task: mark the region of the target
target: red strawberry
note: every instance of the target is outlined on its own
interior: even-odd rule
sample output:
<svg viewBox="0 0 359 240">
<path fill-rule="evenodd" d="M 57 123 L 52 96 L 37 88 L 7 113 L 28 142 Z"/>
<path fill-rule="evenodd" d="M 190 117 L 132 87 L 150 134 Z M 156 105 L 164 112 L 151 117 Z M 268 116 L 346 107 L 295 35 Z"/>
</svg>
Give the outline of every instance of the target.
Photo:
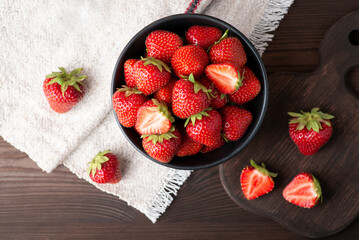
<svg viewBox="0 0 359 240">
<path fill-rule="evenodd" d="M 158 100 L 159 101 L 164 101 L 167 105 L 169 108 L 172 104 L 172 92 L 175 84 L 177 80 L 178 79 L 172 78 L 165 86 L 160 89 L 154 94 L 154 98 Z"/>
<path fill-rule="evenodd" d="M 201 150 L 202 153 L 207 153 L 220 148 L 225 144 L 225 140 L 221 137 L 222 138 L 219 138 L 217 142 L 216 141 L 215 145 L 211 146 L 203 145 L 203 148 Z"/>
<path fill-rule="evenodd" d="M 236 106 L 225 106 L 221 111 L 222 121 L 222 125 L 223 133 L 226 139 L 230 141 L 235 141 L 240 139 L 244 134 L 251 123 L 253 118 L 251 113 L 248 110 L 240 108 Z"/>
<path fill-rule="evenodd" d="M 118 89 L 114 94 L 112 98 L 112 103 L 118 119 L 121 124 L 125 127 L 133 127 L 136 121 L 137 112 L 141 105 L 149 99 L 141 93 L 137 88 L 129 88 L 123 84 L 122 88 Z"/>
<path fill-rule="evenodd" d="M 252 159 L 250 162 L 252 166 L 248 166 L 243 169 L 240 178 L 241 186 L 243 193 L 247 200 L 251 200 L 268 193 L 274 188 L 274 182 L 272 178 L 277 176 L 277 174 L 269 172 L 265 167 L 264 163 L 261 164 L 261 166 L 257 165 Z"/>
<path fill-rule="evenodd" d="M 297 146 L 300 152 L 304 155 L 311 155 L 315 153 L 329 140 L 331 136 L 333 131 L 331 123 L 329 120 L 335 117 L 333 116 L 319 111 L 319 108 L 314 108 L 309 112 L 305 112 L 297 113 L 289 112 L 288 114 L 294 118 L 289 121 L 289 133 L 291 138 Z"/>
<path fill-rule="evenodd" d="M 179 77 L 188 76 L 192 73 L 195 78 L 199 78 L 204 72 L 205 68 L 209 63 L 209 59 L 207 54 L 205 50 L 201 47 L 197 45 L 186 45 L 176 50 L 172 57 L 171 63 L 174 73 Z"/>
<path fill-rule="evenodd" d="M 242 80 L 238 70 L 236 68 L 233 64 L 227 63 L 223 63 L 219 64 L 211 64 L 206 67 L 205 72 L 207 77 L 213 82 L 216 87 L 221 93 L 228 94 L 232 93 L 238 90 L 238 89 L 242 84 Z"/>
<path fill-rule="evenodd" d="M 167 163 L 171 161 L 176 154 L 181 143 L 181 136 L 178 130 L 173 127 L 170 131 L 164 134 L 142 135 L 143 140 L 142 143 L 144 150 L 153 158 L 161 162 Z"/>
<path fill-rule="evenodd" d="M 186 39 L 189 44 L 194 45 L 198 45 L 205 49 L 209 48 L 212 45 L 221 38 L 222 34 L 221 30 L 215 27 L 203 26 L 197 25 L 193 25 L 195 26 L 190 27 L 186 33 Z"/>
<path fill-rule="evenodd" d="M 134 66 L 133 71 L 135 75 L 137 88 L 145 95 L 149 95 L 155 92 L 167 84 L 171 78 L 171 72 L 169 68 L 166 64 L 161 61 L 151 57 L 148 57 L 138 61 Z"/>
<path fill-rule="evenodd" d="M 166 63 L 166 64 L 170 64 L 173 53 L 180 47 L 183 45 L 182 39 L 176 34 L 168 31 L 160 30 L 156 30 L 152 32 L 151 32 L 146 39 L 145 45 L 146 45 L 147 50 L 147 54 L 149 57 L 153 57 L 162 61 Z"/>
<path fill-rule="evenodd" d="M 261 89 L 261 85 L 258 79 L 255 75 L 248 67 L 244 66 L 241 72 L 242 83 L 238 90 L 233 93 L 228 95 L 230 100 L 237 104 L 243 104 L 250 101 L 256 97 L 259 93 Z"/>
<path fill-rule="evenodd" d="M 287 185 L 283 191 L 283 197 L 289 202 L 301 207 L 306 208 L 311 208 L 319 203 L 319 200 L 322 201 L 322 194 L 321 187 L 319 182 L 312 174 L 308 173 L 300 173 Z"/>
<path fill-rule="evenodd" d="M 132 88 L 136 87 L 136 80 L 135 76 L 133 72 L 134 66 L 139 60 L 140 59 L 128 59 L 124 64 L 124 72 L 125 82 L 128 87 Z"/>
<path fill-rule="evenodd" d="M 167 105 L 163 102 L 160 102 L 155 99 L 151 99 L 144 103 L 139 109 L 137 113 L 137 117 L 136 121 L 135 126 L 136 131 L 140 134 L 162 134 L 167 132 L 171 129 L 172 123 L 175 121 L 168 109 Z"/>
<path fill-rule="evenodd" d="M 172 108 L 174 115 L 180 118 L 187 118 L 194 114 L 198 113 L 209 107 L 211 101 L 209 97 L 209 90 L 207 89 L 201 84 L 194 80 L 192 73 L 188 79 L 181 79 L 177 81 L 173 89 L 172 100 Z"/>
<path fill-rule="evenodd" d="M 234 37 L 227 37 L 228 31 L 228 29 L 217 43 L 209 49 L 209 56 L 211 63 L 231 63 L 237 68 L 243 67 L 247 61 L 247 57 L 243 46 L 241 42 L 238 38 Z"/>
<path fill-rule="evenodd" d="M 84 94 L 84 89 L 82 81 L 87 77 L 86 75 L 76 76 L 82 72 L 82 68 L 78 68 L 68 73 L 66 71 L 63 67 L 59 67 L 61 72 L 54 72 L 51 74 L 47 75 L 45 80 L 43 84 L 43 90 L 51 108 L 58 113 L 66 113 L 71 109 L 83 98 Z"/>
<path fill-rule="evenodd" d="M 117 157 L 108 150 L 106 150 L 106 151 L 98 153 L 94 159 L 90 162 L 89 161 L 90 166 L 88 168 L 88 173 L 90 177 L 94 182 L 101 183 L 110 183 L 114 184 L 119 182 L 121 178 L 121 173 L 120 164 Z"/>
<path fill-rule="evenodd" d="M 197 154 L 202 148 L 203 144 L 195 141 L 191 138 L 190 138 L 186 132 L 187 131 L 182 131 L 181 134 L 182 138 L 182 142 L 176 155 L 180 157 L 186 156 L 193 155 Z"/>
<path fill-rule="evenodd" d="M 187 119 L 185 125 L 187 134 L 194 140 L 208 146 L 212 146 L 216 145 L 221 137 L 221 130 L 222 122 L 220 114 L 215 110 L 208 109 L 207 111 L 203 111 L 197 114 L 193 115 Z"/>
<path fill-rule="evenodd" d="M 228 102 L 228 98 L 226 94 L 223 94 L 219 92 L 217 88 L 215 88 L 214 84 L 205 76 L 202 77 L 202 78 L 197 81 L 200 83 L 208 89 L 212 91 L 210 92 L 211 100 L 210 106 L 214 108 L 215 109 L 219 109 L 223 107 Z"/>
</svg>

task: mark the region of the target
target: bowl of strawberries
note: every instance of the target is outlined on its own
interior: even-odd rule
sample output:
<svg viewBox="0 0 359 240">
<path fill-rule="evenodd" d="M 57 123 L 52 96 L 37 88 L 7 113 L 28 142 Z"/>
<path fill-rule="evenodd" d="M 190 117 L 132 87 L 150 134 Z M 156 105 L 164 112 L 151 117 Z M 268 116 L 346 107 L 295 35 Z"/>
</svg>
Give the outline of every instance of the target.
<svg viewBox="0 0 359 240">
<path fill-rule="evenodd" d="M 218 165 L 234 157 L 250 142 L 257 132 L 264 118 L 268 101 L 268 82 L 265 67 L 256 49 L 242 33 L 228 23 L 213 17 L 199 14 L 179 14 L 163 18 L 152 23 L 136 34 L 125 47 L 119 57 L 114 70 L 111 91 L 113 111 L 120 129 L 134 148 L 150 160 L 171 168 L 190 170 L 206 168 Z"/>
</svg>

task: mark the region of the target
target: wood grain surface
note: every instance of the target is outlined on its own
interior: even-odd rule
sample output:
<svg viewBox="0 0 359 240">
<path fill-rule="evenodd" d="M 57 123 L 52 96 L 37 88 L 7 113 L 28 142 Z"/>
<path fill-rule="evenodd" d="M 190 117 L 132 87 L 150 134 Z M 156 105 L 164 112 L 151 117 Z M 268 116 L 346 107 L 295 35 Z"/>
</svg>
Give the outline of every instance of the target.
<svg viewBox="0 0 359 240">
<path fill-rule="evenodd" d="M 320 47 L 320 65 L 313 73 L 277 73 L 269 76 L 270 96 L 268 110 L 262 126 L 250 145 L 246 148 L 234 159 L 222 165 L 219 169 L 222 183 L 232 199 L 242 207 L 255 213 L 263 215 L 273 219 L 299 234 L 310 237 L 321 237 L 330 235 L 340 231 L 350 224 L 359 214 L 359 161 L 359 134 L 359 98 L 355 97 L 347 88 L 344 80 L 346 73 L 355 66 L 359 65 L 359 46 L 352 44 L 347 37 L 359 26 L 359 10 L 346 16 L 333 25 L 324 37 Z M 308 111 L 317 106 L 321 107 L 323 111 L 334 115 L 336 119 L 332 120 L 334 132 L 330 142 L 323 147 L 320 151 L 311 156 L 303 156 L 289 137 L 287 112 L 298 112 L 302 109 Z M 283 188 L 300 172 L 308 172 L 314 174 L 321 183 L 324 201 L 318 206 L 310 210 L 297 207 L 285 201 L 282 195 Z M 244 196 L 241 189 L 239 180 L 242 169 L 249 164 L 249 159 L 254 159 L 259 164 L 263 161 L 270 171 L 279 173 L 275 181 L 276 186 L 274 191 L 253 201 L 248 201 Z"/>
<path fill-rule="evenodd" d="M 277 240 L 286 239 L 297 240 L 306 238 L 289 231 L 274 221 L 247 211 L 237 206 L 227 195 L 221 184 L 217 167 L 195 171 L 185 183 L 171 205 L 156 224 L 152 224 L 146 217 L 117 198 L 99 191 L 89 183 L 79 179 L 62 165 L 50 174 L 43 173 L 26 154 L 20 152 L 0 138 L 0 239 L 173 239 L 273 239 Z M 332 0 L 296 0 L 279 27 L 274 33 L 275 37 L 262 58 L 269 74 L 280 71 L 312 72 L 319 63 L 318 49 L 322 38 L 331 25 L 348 13 L 359 8 L 359 3 L 355 0 L 336 1 Z M 350 226 L 341 232 L 325 239 L 359 239 L 359 221 L 355 220 Z M 359 68 L 355 68 L 346 75 L 346 81 L 353 91 L 359 92 Z"/>
</svg>

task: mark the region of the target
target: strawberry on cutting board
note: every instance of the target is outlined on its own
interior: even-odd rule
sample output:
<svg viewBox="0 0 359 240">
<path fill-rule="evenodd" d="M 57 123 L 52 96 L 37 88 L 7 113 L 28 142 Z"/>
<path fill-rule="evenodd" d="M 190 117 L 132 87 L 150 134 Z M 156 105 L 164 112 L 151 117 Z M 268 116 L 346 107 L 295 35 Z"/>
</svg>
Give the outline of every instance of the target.
<svg viewBox="0 0 359 240">
<path fill-rule="evenodd" d="M 243 169 L 240 178 L 241 186 L 243 193 L 247 200 L 255 199 L 259 197 L 272 191 L 274 187 L 274 182 L 272 177 L 276 177 L 278 175 L 275 173 L 269 172 L 265 167 L 264 163 L 258 165 L 252 160 L 250 160 L 251 166 L 248 166 Z"/>
<path fill-rule="evenodd" d="M 152 57 L 146 57 L 148 58 L 143 58 L 136 63 L 133 67 L 133 73 L 136 81 L 136 85 L 139 90 L 145 95 L 150 95 L 157 91 L 164 86 L 170 81 L 171 77 L 171 71 L 169 67 L 163 62 L 159 60 Z"/>
<path fill-rule="evenodd" d="M 194 114 L 198 113 L 209 107 L 211 101 L 209 93 L 210 91 L 205 87 L 201 84 L 195 80 L 192 74 L 187 78 L 182 78 L 177 81 L 173 89 L 172 98 L 172 106 L 173 114 L 180 118 L 187 118 Z"/>
<path fill-rule="evenodd" d="M 166 103 L 157 101 L 156 99 L 151 99 L 144 103 L 139 109 L 137 113 L 136 121 L 135 126 L 136 131 L 140 134 L 162 134 L 167 132 L 172 128 L 172 124 L 175 120 L 168 109 Z"/>
<path fill-rule="evenodd" d="M 169 132 L 162 134 L 142 135 L 141 138 L 143 138 L 142 143 L 144 150 L 153 158 L 161 162 L 166 163 L 170 162 L 176 154 L 180 146 L 181 142 L 181 136 L 179 131 L 173 127 L 172 127 Z"/>
<path fill-rule="evenodd" d="M 312 174 L 304 172 L 297 175 L 285 188 L 282 193 L 284 198 L 289 202 L 301 207 L 306 208 L 311 208 L 318 204 L 322 199 L 322 192 L 321 187 L 319 182 Z"/>
<path fill-rule="evenodd" d="M 221 38 L 222 34 L 221 30 L 215 27 L 204 26 L 198 25 L 194 25 L 187 30 L 186 35 L 186 39 L 189 44 L 194 45 L 198 45 L 205 49 L 207 49 L 217 41 Z"/>
<path fill-rule="evenodd" d="M 91 162 L 89 162 L 88 173 L 90 177 L 94 182 L 99 183 L 110 183 L 114 184 L 119 182 L 121 178 L 121 174 L 120 163 L 116 155 L 112 154 L 109 149 L 105 151 L 101 152 L 100 152 L 93 158 Z"/>
<path fill-rule="evenodd" d="M 213 63 L 232 63 L 236 68 L 240 68 L 244 66 L 247 61 L 247 57 L 243 46 L 241 42 L 238 38 L 234 37 L 228 37 L 228 29 L 223 35 L 219 41 L 218 41 L 210 48 L 209 53 L 210 62 Z"/>
<path fill-rule="evenodd" d="M 166 64 L 170 64 L 172 56 L 177 49 L 183 45 L 183 43 L 181 37 L 176 34 L 175 33 L 163 30 L 156 30 L 152 32 L 147 36 L 145 43 L 147 50 L 147 56 L 152 57 L 153 57 L 166 63 Z"/>
<path fill-rule="evenodd" d="M 172 57 L 171 63 L 174 73 L 179 77 L 188 77 L 192 73 L 195 79 L 201 77 L 204 72 L 205 68 L 209 64 L 209 59 L 207 54 L 205 50 L 201 47 L 197 45 L 186 45 L 176 50 Z"/>
<path fill-rule="evenodd" d="M 43 84 L 43 90 L 51 108 L 58 113 L 66 113 L 71 109 L 83 98 L 84 94 L 84 89 L 82 81 L 88 76 L 85 75 L 77 76 L 82 72 L 83 68 L 78 68 L 68 73 L 66 71 L 63 67 L 59 67 L 61 72 L 52 72 L 52 74 L 47 75 L 45 80 Z"/>
<path fill-rule="evenodd" d="M 259 93 L 261 89 L 261 85 L 260 82 L 256 76 L 251 69 L 246 66 L 245 66 L 241 69 L 240 73 L 241 77 L 240 76 L 241 81 L 240 86 L 237 91 L 234 92 L 228 95 L 230 100 L 231 101 L 237 104 L 243 104 L 248 102 L 254 99 Z"/>
<path fill-rule="evenodd" d="M 138 110 L 141 106 L 144 103 L 149 99 L 141 93 L 137 88 L 130 88 L 124 85 L 120 88 L 113 94 L 112 99 L 112 103 L 118 119 L 121 124 L 125 127 L 131 127 L 135 125 Z"/>
<path fill-rule="evenodd" d="M 334 116 L 321 112 L 319 108 L 314 108 L 309 112 L 303 112 L 299 113 L 289 112 L 288 114 L 293 117 L 289 122 L 289 132 L 290 136 L 293 141 L 297 146 L 300 152 L 304 155 L 312 155 L 318 151 L 331 137 L 333 130 L 332 125 L 329 119 L 333 119 Z"/>
</svg>

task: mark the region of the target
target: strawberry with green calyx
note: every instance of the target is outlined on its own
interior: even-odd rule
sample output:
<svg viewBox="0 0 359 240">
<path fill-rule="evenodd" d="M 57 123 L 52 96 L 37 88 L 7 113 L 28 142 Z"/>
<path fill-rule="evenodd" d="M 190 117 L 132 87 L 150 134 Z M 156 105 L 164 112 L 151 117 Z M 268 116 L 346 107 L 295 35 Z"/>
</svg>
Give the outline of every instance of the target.
<svg viewBox="0 0 359 240">
<path fill-rule="evenodd" d="M 221 108 L 222 124 L 222 130 L 223 138 L 224 136 L 227 141 L 235 141 L 240 139 L 245 133 L 251 123 L 253 118 L 252 114 L 248 110 L 234 106 L 227 105 L 222 110 Z"/>
<path fill-rule="evenodd" d="M 197 45 L 186 45 L 176 50 L 172 57 L 171 63 L 174 73 L 179 77 L 188 76 L 192 73 L 196 79 L 197 78 L 201 77 L 204 72 L 205 68 L 209 64 L 209 59 L 207 54 L 205 50 L 201 47 Z"/>
<path fill-rule="evenodd" d="M 120 182 L 121 176 L 120 164 L 118 160 L 118 159 L 114 154 L 110 153 L 110 150 L 105 150 L 107 151 L 100 152 L 93 158 L 91 162 L 89 162 L 88 173 L 90 177 L 94 182 L 99 183 L 112 183 L 112 184 Z"/>
<path fill-rule="evenodd" d="M 137 113 L 136 121 L 135 126 L 136 131 L 140 134 L 161 134 L 166 133 L 172 128 L 172 124 L 175 120 L 168 109 L 167 105 L 163 101 L 159 102 L 159 101 L 155 99 L 151 99 L 144 103 L 139 109 Z"/>
<path fill-rule="evenodd" d="M 195 44 L 200 46 L 205 49 L 209 48 L 212 45 L 221 38 L 222 34 L 221 30 L 215 27 L 204 26 L 198 25 L 194 25 L 187 30 L 186 35 L 186 39 L 189 44 L 195 45 Z"/>
<path fill-rule="evenodd" d="M 311 208 L 318 204 L 318 203 L 323 201 L 322 190 L 319 181 L 312 174 L 304 172 L 297 175 L 294 178 L 284 189 L 282 193 L 284 198 L 289 202 L 301 207 L 306 208 Z"/>
<path fill-rule="evenodd" d="M 163 30 L 156 30 L 152 32 L 147 36 L 145 43 L 147 50 L 147 54 L 149 57 L 153 57 L 162 61 L 166 63 L 166 64 L 170 64 L 171 62 L 172 56 L 176 50 L 182 46 L 183 42 L 180 36 L 172 32 L 167 31 Z"/>
<path fill-rule="evenodd" d="M 216 145 L 221 137 L 222 120 L 220 114 L 214 109 L 209 108 L 204 111 L 193 115 L 186 120 L 185 125 L 187 134 L 194 140 L 208 146 L 212 146 Z"/>
<path fill-rule="evenodd" d="M 246 66 L 244 66 L 240 72 L 242 85 L 240 86 L 238 90 L 228 95 L 229 99 L 233 102 L 240 105 L 248 102 L 254 99 L 259 93 L 261 89 L 261 85 L 260 82 L 256 76 L 251 69 Z"/>
<path fill-rule="evenodd" d="M 71 109 L 83 98 L 84 94 L 84 89 L 82 81 L 88 76 L 84 75 L 77 76 L 82 72 L 83 68 L 78 68 L 68 73 L 66 71 L 63 67 L 59 67 L 61 72 L 52 72 L 52 74 L 47 75 L 45 80 L 43 84 L 43 90 L 51 108 L 58 113 L 66 113 Z"/>
<path fill-rule="evenodd" d="M 240 72 L 233 64 L 229 63 L 221 63 L 219 64 L 211 64 L 206 67 L 205 72 L 207 77 L 213 82 L 215 86 L 221 93 L 225 94 L 229 94 L 234 92 L 238 90 L 243 84 L 243 76 L 245 75 L 241 75 Z"/>
<path fill-rule="evenodd" d="M 133 127 L 136 121 L 137 113 L 142 104 L 146 102 L 148 98 L 142 94 L 143 93 L 136 88 L 130 88 L 124 85 L 120 88 L 113 94 L 112 101 L 113 107 L 116 113 L 118 119 L 121 124 L 125 127 Z"/>
<path fill-rule="evenodd" d="M 252 160 L 250 160 L 251 166 L 245 167 L 242 171 L 240 179 L 242 191 L 247 200 L 251 200 L 268 193 L 272 191 L 274 187 L 273 177 L 277 177 L 277 173 L 270 172 L 265 168 L 265 164 L 258 165 Z"/>
<path fill-rule="evenodd" d="M 289 115 L 293 117 L 289 122 L 289 132 L 290 136 L 293 141 L 297 146 L 300 152 L 304 155 L 311 155 L 317 152 L 331 137 L 333 130 L 332 125 L 329 119 L 333 119 L 335 116 L 321 112 L 319 108 L 317 107 L 311 110 L 311 112 L 305 112 L 301 111 L 301 113 L 288 112 Z"/>
<path fill-rule="evenodd" d="M 243 46 L 241 42 L 238 38 L 234 37 L 228 37 L 228 30 L 226 30 L 226 31 L 218 42 L 217 42 L 208 50 L 209 54 L 210 62 L 213 63 L 232 63 L 236 68 L 240 68 L 244 66 L 247 61 L 247 57 Z"/>
<path fill-rule="evenodd" d="M 193 74 L 190 74 L 188 78 L 182 78 L 177 81 L 173 89 L 172 100 L 172 108 L 173 112 L 177 117 L 185 119 L 189 117 L 194 114 L 198 113 L 209 107 L 211 102 L 210 97 L 210 93 L 211 91 L 195 80 Z"/>
<path fill-rule="evenodd" d="M 142 135 L 141 138 L 143 138 L 142 143 L 144 150 L 153 158 L 161 162 L 166 163 L 170 162 L 176 154 L 181 144 L 181 136 L 179 131 L 173 127 L 172 127 L 169 132 L 162 134 Z"/>
<path fill-rule="evenodd" d="M 171 71 L 169 67 L 163 62 L 159 60 L 152 57 L 148 57 L 146 58 L 141 58 L 134 66 L 133 73 L 135 77 L 136 81 L 136 85 L 139 90 L 145 95 L 150 95 L 157 91 L 164 86 L 170 81 L 171 77 Z"/>
</svg>

